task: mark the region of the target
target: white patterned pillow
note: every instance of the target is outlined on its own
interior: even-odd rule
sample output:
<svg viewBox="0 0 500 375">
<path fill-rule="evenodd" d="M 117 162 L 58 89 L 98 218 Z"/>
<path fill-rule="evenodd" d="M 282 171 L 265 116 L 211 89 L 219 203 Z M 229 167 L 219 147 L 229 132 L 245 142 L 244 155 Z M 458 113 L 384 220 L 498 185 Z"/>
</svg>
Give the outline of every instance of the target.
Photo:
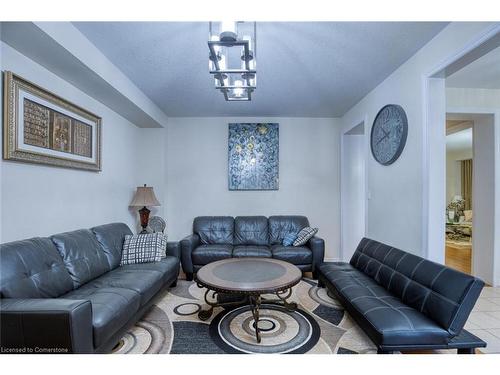
<svg viewBox="0 0 500 375">
<path fill-rule="evenodd" d="M 301 246 L 305 244 L 318 232 L 318 228 L 306 227 L 301 230 L 297 236 L 297 237 L 293 243 L 293 246 Z"/>
<path fill-rule="evenodd" d="M 126 235 L 125 238 L 122 251 L 121 265 L 144 263 L 156 262 L 160 261 L 165 254 L 167 245 L 167 236 L 160 232 L 159 233 L 155 233 L 135 235 Z"/>
</svg>

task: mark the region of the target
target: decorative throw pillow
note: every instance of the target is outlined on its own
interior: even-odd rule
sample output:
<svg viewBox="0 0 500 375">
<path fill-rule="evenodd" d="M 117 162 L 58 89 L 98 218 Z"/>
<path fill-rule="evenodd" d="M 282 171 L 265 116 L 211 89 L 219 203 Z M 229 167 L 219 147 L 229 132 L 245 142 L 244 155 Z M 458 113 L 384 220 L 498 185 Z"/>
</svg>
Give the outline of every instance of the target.
<svg viewBox="0 0 500 375">
<path fill-rule="evenodd" d="M 293 243 L 293 246 L 301 246 L 305 244 L 318 232 L 318 228 L 306 227 L 301 230 L 297 236 L 297 237 Z"/>
<path fill-rule="evenodd" d="M 282 243 L 285 246 L 292 246 L 294 241 L 296 240 L 297 236 L 297 234 L 295 233 L 287 233 L 284 237 Z"/>
<path fill-rule="evenodd" d="M 125 238 L 122 251 L 121 265 L 156 262 L 161 260 L 166 251 L 167 243 L 167 236 L 162 233 L 149 233 L 151 234 L 130 235 L 126 235 Z"/>
</svg>

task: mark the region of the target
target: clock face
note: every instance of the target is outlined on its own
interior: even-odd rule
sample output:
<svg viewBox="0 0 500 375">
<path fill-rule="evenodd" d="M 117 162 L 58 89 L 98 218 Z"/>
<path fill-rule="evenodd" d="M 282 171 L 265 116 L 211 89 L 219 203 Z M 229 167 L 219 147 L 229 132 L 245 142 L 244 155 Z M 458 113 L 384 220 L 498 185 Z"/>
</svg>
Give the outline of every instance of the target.
<svg viewBox="0 0 500 375">
<path fill-rule="evenodd" d="M 404 148 L 406 142 L 408 125 L 406 115 L 402 107 L 398 105 L 394 105 L 390 104 L 383 107 L 378 113 L 373 124 L 371 132 L 371 148 L 373 156 L 381 165 L 389 165 L 397 160 Z"/>
</svg>

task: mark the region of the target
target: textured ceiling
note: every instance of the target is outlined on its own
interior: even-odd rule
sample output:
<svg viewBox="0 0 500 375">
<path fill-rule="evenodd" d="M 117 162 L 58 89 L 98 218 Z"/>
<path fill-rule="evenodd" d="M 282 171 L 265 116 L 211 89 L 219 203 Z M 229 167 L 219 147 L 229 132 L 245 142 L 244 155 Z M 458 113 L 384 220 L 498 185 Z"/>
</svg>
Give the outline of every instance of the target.
<svg viewBox="0 0 500 375">
<path fill-rule="evenodd" d="M 500 47 L 491 51 L 450 76 L 446 80 L 446 87 L 463 88 L 500 89 Z"/>
<path fill-rule="evenodd" d="M 382 22 L 378 23 L 348 22 L 257 23 L 257 88 L 251 102 L 235 103 L 225 102 L 222 96 L 213 86 L 213 81 L 208 72 L 208 22 L 183 23 L 169 22 L 78 22 L 74 25 L 169 116 L 279 116 L 302 117 L 336 117 L 342 115 L 439 32 L 447 23 L 415 22 Z"/>
</svg>

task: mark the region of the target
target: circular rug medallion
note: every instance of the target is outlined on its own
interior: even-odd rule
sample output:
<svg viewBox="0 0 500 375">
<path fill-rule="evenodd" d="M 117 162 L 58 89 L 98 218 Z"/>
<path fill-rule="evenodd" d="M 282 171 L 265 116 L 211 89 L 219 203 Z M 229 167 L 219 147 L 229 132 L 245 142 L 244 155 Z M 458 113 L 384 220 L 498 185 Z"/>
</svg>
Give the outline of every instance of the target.
<svg viewBox="0 0 500 375">
<path fill-rule="evenodd" d="M 201 305 L 197 303 L 184 303 L 177 306 L 173 309 L 174 313 L 180 316 L 186 316 L 193 315 L 197 313 L 201 310 Z"/>
<path fill-rule="evenodd" d="M 314 318 L 302 310 L 290 311 L 279 305 L 263 304 L 260 309 L 260 318 L 259 323 L 261 338 L 261 343 L 257 343 L 254 328 L 255 322 L 249 306 L 244 306 L 229 310 L 221 311 L 212 321 L 210 325 L 210 336 L 220 348 L 229 353 L 304 353 L 311 349 L 318 341 L 320 336 L 320 328 Z"/>
</svg>

